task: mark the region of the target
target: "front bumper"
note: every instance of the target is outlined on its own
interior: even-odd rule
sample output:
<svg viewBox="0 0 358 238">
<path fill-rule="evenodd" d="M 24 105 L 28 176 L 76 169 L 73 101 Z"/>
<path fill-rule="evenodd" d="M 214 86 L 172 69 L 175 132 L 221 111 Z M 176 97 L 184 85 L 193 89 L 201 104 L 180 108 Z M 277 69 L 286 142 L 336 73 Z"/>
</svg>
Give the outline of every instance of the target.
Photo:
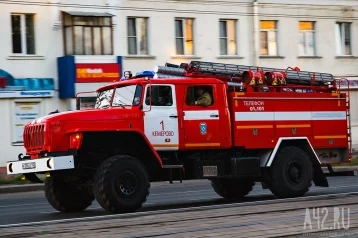
<svg viewBox="0 0 358 238">
<path fill-rule="evenodd" d="M 74 161 L 74 156 L 71 155 L 67 156 L 49 157 L 37 159 L 31 159 L 16 161 L 11 161 L 7 162 L 7 174 L 10 175 L 36 173 L 46 172 L 60 170 L 73 169 L 75 168 Z"/>
</svg>

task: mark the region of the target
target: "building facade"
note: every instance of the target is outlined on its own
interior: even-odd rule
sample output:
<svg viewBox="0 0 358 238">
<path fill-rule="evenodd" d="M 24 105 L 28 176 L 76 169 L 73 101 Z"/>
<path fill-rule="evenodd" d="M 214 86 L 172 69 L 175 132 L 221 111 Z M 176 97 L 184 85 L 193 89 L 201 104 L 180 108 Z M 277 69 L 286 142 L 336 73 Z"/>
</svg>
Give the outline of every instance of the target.
<svg viewBox="0 0 358 238">
<path fill-rule="evenodd" d="M 352 80 L 352 86 L 358 78 L 358 0 L 289 0 L 242 0 L 238 1 L 230 0 L 176 0 L 171 1 L 159 0 L 89 0 L 84 2 L 79 0 L 8 1 L 0 1 L 0 45 L 0 108 L 2 112 L 0 136 L 0 166 L 4 166 L 7 160 L 15 160 L 18 154 L 24 152 L 21 137 L 23 124 L 36 117 L 43 116 L 53 111 L 75 110 L 75 95 L 82 91 L 91 91 L 121 76 L 124 70 L 136 71 L 151 70 L 158 64 L 162 65 L 166 62 L 179 63 L 195 60 L 284 68 L 297 66 L 303 70 L 326 72 Z M 352 87 L 351 100 L 353 135 L 353 143 L 358 144 L 358 120 L 356 87 Z"/>
</svg>

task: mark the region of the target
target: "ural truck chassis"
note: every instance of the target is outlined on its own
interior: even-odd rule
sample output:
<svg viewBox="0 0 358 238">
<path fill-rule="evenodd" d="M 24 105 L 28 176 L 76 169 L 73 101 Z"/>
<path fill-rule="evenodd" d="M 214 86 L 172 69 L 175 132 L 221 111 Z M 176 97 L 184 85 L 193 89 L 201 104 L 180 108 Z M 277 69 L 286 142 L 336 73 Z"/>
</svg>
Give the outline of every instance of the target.
<svg viewBox="0 0 358 238">
<path fill-rule="evenodd" d="M 268 188 L 278 197 L 295 197 L 304 195 L 313 183 L 317 186 L 327 187 L 328 183 L 321 166 L 337 163 L 349 163 L 351 159 L 350 122 L 349 115 L 349 83 L 348 94 L 340 92 L 341 80 L 336 81 L 331 74 L 301 71 L 297 68 L 279 69 L 196 61 L 179 65 L 172 64 L 156 67 L 154 78 L 135 77 L 99 88 L 95 109 L 56 113 L 40 118 L 26 125 L 23 134 L 26 155 L 7 163 L 8 175 L 22 174 L 31 182 L 41 182 L 35 174 L 46 174 L 45 195 L 51 205 L 61 212 L 77 212 L 86 209 L 96 199 L 103 208 L 112 213 L 133 212 L 140 208 L 149 194 L 151 182 L 196 179 L 209 179 L 216 193 L 227 199 L 240 199 L 249 194 L 256 182 L 261 182 L 264 188 Z"/>
</svg>

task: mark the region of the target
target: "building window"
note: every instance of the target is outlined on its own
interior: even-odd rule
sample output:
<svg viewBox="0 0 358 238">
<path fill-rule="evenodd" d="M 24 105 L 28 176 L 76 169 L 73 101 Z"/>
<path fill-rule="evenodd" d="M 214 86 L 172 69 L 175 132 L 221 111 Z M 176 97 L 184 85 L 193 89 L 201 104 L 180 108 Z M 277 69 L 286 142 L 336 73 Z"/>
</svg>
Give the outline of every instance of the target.
<svg viewBox="0 0 358 238">
<path fill-rule="evenodd" d="M 127 24 L 128 46 L 128 54 L 133 55 L 148 55 L 148 31 L 147 18 L 132 18 L 132 17 L 127 19 Z"/>
<path fill-rule="evenodd" d="M 236 29 L 237 21 L 235 20 L 220 20 L 220 54 L 223 55 L 237 55 L 237 50 Z"/>
<path fill-rule="evenodd" d="M 13 145 L 23 145 L 24 142 L 23 139 L 24 128 L 26 124 L 42 116 L 41 107 L 41 102 L 35 101 L 20 102 L 20 101 L 16 102 L 16 100 L 13 105 L 13 110 L 14 108 L 12 119 L 13 119 L 12 132 L 13 135 L 12 142 Z"/>
<path fill-rule="evenodd" d="M 64 12 L 64 29 L 65 51 L 66 55 L 113 55 L 113 42 L 112 25 L 112 21 L 111 16 L 107 15 L 101 16 L 73 16 Z"/>
<path fill-rule="evenodd" d="M 351 23 L 345 22 L 339 22 L 337 23 L 336 24 L 336 43 L 337 43 L 336 47 L 336 51 L 337 55 L 352 55 L 351 42 Z"/>
<path fill-rule="evenodd" d="M 300 35 L 299 48 L 299 55 L 302 56 L 313 56 L 316 54 L 315 49 L 315 23 L 313 22 L 306 21 L 303 21 L 299 22 Z"/>
<path fill-rule="evenodd" d="M 193 28 L 193 19 L 176 19 L 175 22 L 175 27 L 176 47 L 176 54 L 179 55 L 194 55 L 194 49 Z"/>
<path fill-rule="evenodd" d="M 11 14 L 12 41 L 12 53 L 17 54 L 31 55 L 35 54 L 35 42 L 34 19 L 34 14 Z"/>
<path fill-rule="evenodd" d="M 276 56 L 278 55 L 277 44 L 277 21 L 269 21 L 263 20 L 265 21 L 260 21 L 260 30 L 261 50 L 261 55 Z"/>
</svg>

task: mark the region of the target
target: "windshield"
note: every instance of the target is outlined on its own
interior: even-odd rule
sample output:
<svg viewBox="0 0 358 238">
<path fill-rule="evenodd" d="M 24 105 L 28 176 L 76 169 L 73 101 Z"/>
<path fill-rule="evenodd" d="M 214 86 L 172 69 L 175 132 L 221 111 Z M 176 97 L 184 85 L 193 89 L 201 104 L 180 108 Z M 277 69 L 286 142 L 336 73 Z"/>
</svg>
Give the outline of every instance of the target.
<svg viewBox="0 0 358 238">
<path fill-rule="evenodd" d="M 112 104 L 112 107 L 125 106 L 134 106 L 139 105 L 141 96 L 142 86 L 138 85 L 128 85 L 130 86 L 126 86 L 120 87 L 115 89 L 115 92 Z M 110 103 L 112 99 L 114 89 L 109 89 L 99 93 L 96 100 L 96 104 L 95 108 L 106 108 L 110 106 Z"/>
</svg>

